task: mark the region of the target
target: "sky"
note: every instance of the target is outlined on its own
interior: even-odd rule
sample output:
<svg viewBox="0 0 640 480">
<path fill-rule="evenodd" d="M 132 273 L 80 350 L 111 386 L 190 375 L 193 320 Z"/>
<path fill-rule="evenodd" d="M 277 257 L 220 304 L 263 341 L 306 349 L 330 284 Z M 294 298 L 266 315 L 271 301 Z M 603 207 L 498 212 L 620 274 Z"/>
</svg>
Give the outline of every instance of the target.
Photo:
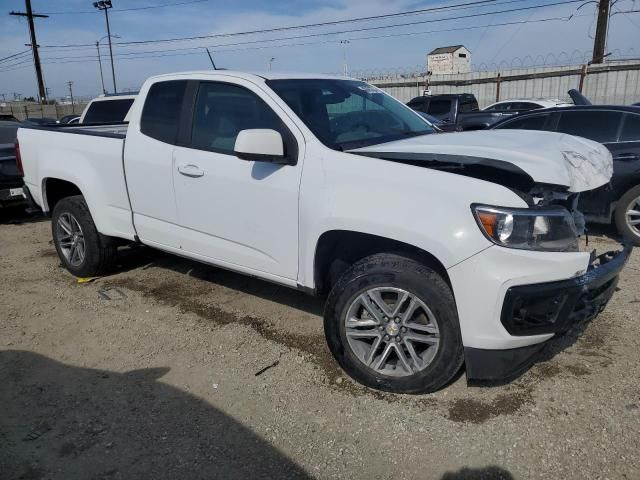
<svg viewBox="0 0 640 480">
<path fill-rule="evenodd" d="M 406 0 L 114 0 L 109 14 L 113 41 L 115 69 L 118 91 L 137 90 L 148 76 L 164 73 L 212 68 L 204 47 L 209 47 L 218 67 L 241 70 L 265 71 L 271 59 L 272 70 L 326 73 L 342 73 L 345 59 L 350 73 L 354 76 L 366 71 L 425 70 L 427 52 L 441 46 L 463 44 L 470 50 L 474 69 L 507 69 L 509 65 L 519 66 L 523 60 L 527 64 L 579 58 L 592 52 L 595 28 L 596 6 L 594 1 L 542 0 L 497 0 L 445 10 L 373 20 L 275 32 L 156 43 L 126 44 L 132 42 L 244 32 L 460 5 L 475 0 L 428 1 Z M 91 0 L 32 0 L 33 12 L 50 14 L 49 18 L 36 19 L 36 31 L 46 84 L 52 97 L 68 95 L 67 81 L 72 81 L 75 97 L 92 97 L 102 92 L 95 42 L 106 35 L 105 14 L 93 8 Z M 8 59 L 4 58 L 28 50 L 29 37 L 27 19 L 9 15 L 10 11 L 24 11 L 24 0 L 0 0 L 0 60 L 0 89 L 0 97 L 13 98 L 13 91 L 25 96 L 37 96 L 37 84 L 31 53 L 25 53 Z M 640 58 L 640 12 L 615 14 L 611 17 L 607 50 L 617 56 Z M 107 41 L 103 39 L 100 46 L 105 86 L 108 91 L 113 91 Z M 640 11 L 640 0 L 615 0 L 614 12 Z M 413 25 L 388 27 L 408 23 Z"/>
</svg>

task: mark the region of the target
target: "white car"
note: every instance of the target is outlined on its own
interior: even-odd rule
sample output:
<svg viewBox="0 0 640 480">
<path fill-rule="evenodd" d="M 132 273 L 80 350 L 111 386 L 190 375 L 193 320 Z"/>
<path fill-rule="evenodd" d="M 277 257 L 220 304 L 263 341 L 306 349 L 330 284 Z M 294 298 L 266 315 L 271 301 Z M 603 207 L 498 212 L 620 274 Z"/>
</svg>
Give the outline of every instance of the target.
<svg viewBox="0 0 640 480">
<path fill-rule="evenodd" d="M 584 222 L 575 208 L 578 193 L 608 183 L 612 169 L 611 154 L 602 145 L 585 139 L 547 132 L 497 130 L 438 135 L 420 115 L 375 87 L 360 81 L 321 75 L 252 74 L 229 71 L 208 71 L 155 76 L 146 81 L 130 112 L 129 124 L 20 129 L 18 134 L 25 184 L 34 201 L 52 217 L 53 238 L 60 260 L 71 273 L 82 277 L 100 275 L 110 266 L 122 239 L 315 294 L 328 294 L 324 319 L 327 342 L 337 361 L 356 381 L 381 390 L 413 393 L 433 391 L 447 385 L 464 363 L 469 380 L 503 379 L 524 370 L 548 339 L 596 316 L 610 299 L 631 248 L 595 256 L 577 246 Z"/>
<path fill-rule="evenodd" d="M 522 112 L 535 109 L 550 108 L 556 107 L 571 106 L 575 104 L 558 100 L 528 99 L 514 99 L 512 100 L 506 100 L 491 104 L 483 109 L 485 111 L 509 111 Z"/>
<path fill-rule="evenodd" d="M 87 104 L 80 117 L 79 123 L 88 123 L 92 124 L 99 123 L 115 123 L 128 121 L 128 114 L 136 96 L 135 94 L 113 94 L 109 95 L 102 95 L 93 99 Z"/>
</svg>

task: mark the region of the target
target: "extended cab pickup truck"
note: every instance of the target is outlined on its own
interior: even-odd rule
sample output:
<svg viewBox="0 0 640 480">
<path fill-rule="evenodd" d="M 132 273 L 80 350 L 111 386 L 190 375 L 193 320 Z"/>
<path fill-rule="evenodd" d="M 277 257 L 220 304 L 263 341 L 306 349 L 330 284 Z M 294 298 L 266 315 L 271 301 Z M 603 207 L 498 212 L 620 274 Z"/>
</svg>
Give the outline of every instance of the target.
<svg viewBox="0 0 640 480">
<path fill-rule="evenodd" d="M 446 124 L 454 125 L 461 130 L 477 130 L 484 129 L 496 122 L 517 113 L 514 111 L 483 111 L 479 110 L 477 99 L 473 94 L 466 93 L 464 94 L 452 94 L 426 95 L 414 98 L 407 103 L 408 106 L 415 110 L 435 117 Z"/>
<path fill-rule="evenodd" d="M 596 255 L 579 249 L 583 217 L 575 210 L 578 194 L 610 181 L 612 156 L 600 143 L 557 133 L 507 130 L 434 135 L 431 126 L 418 114 L 375 87 L 355 80 L 313 75 L 256 75 L 225 70 L 156 76 L 147 80 L 133 105 L 128 124 L 20 128 L 18 135 L 20 158 L 28 193 L 51 216 L 54 244 L 62 263 L 76 276 L 93 276 L 107 270 L 122 239 L 316 294 L 328 294 L 324 319 L 327 342 L 338 362 L 354 378 L 370 387 L 397 392 L 428 392 L 444 387 L 465 364 L 469 380 L 505 379 L 524 371 L 547 340 L 595 317 L 609 301 L 631 248 Z"/>
</svg>

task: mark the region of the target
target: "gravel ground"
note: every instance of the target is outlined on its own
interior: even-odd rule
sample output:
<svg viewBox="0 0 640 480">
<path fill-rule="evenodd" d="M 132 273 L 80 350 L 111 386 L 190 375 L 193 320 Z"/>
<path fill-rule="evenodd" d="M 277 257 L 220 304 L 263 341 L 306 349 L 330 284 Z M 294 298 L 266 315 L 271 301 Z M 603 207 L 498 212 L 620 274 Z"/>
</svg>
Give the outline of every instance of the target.
<svg viewBox="0 0 640 480">
<path fill-rule="evenodd" d="M 463 374 L 450 387 L 429 396 L 407 396 L 378 393 L 355 384 L 336 367 L 325 345 L 321 322 L 322 301 L 298 292 L 142 248 L 124 250 L 117 273 L 81 285 L 61 267 L 50 241 L 50 222 L 34 216 L 14 222 L 7 211 L 0 213 L 0 479 L 263 478 L 429 478 L 452 480 L 553 478 L 574 479 L 640 479 L 640 324 L 640 252 L 635 252 L 621 278 L 620 287 L 609 306 L 578 338 L 555 341 L 547 350 L 547 358 L 510 385 L 491 387 L 468 387 Z M 615 248 L 614 241 L 601 234 L 591 240 L 598 249 Z"/>
</svg>

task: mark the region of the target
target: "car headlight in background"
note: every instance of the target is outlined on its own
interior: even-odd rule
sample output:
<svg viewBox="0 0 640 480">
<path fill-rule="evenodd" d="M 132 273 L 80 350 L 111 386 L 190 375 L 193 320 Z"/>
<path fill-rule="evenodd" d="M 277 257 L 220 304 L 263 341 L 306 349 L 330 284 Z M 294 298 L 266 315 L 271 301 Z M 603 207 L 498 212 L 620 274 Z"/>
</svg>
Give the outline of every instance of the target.
<svg viewBox="0 0 640 480">
<path fill-rule="evenodd" d="M 562 207 L 546 208 L 510 208 L 479 205 L 473 205 L 472 210 L 479 226 L 486 237 L 500 246 L 519 249 L 562 252 L 571 251 L 578 251 L 578 236 L 573 216 L 569 211 Z"/>
</svg>

